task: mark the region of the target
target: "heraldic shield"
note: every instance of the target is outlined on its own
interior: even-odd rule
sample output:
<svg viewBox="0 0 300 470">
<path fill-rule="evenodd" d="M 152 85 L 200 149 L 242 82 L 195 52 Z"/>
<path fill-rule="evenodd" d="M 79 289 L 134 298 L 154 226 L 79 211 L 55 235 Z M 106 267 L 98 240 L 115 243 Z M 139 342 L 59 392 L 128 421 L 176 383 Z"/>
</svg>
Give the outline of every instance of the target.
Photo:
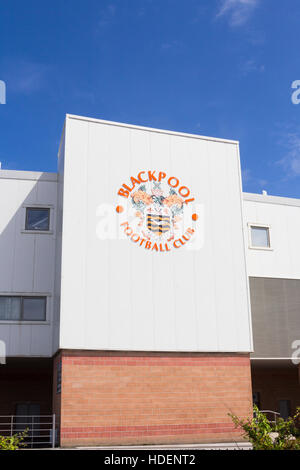
<svg viewBox="0 0 300 470">
<path fill-rule="evenodd" d="M 159 236 L 161 236 L 165 234 L 170 231 L 171 227 L 171 220 L 169 215 L 164 215 L 160 213 L 149 212 L 146 217 L 146 221 L 147 229 L 155 234 Z"/>
</svg>

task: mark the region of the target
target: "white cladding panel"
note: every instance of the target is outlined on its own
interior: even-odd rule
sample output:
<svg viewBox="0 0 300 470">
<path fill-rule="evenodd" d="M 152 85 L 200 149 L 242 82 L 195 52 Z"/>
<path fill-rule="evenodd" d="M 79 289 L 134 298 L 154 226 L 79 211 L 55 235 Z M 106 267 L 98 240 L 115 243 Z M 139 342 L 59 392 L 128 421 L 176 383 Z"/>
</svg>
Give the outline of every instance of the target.
<svg viewBox="0 0 300 470">
<path fill-rule="evenodd" d="M 238 145 L 233 143 L 89 120 L 69 116 L 66 121 L 63 210 L 62 270 L 60 324 L 60 348 L 77 349 L 177 351 L 251 351 L 252 341 L 242 223 L 241 187 Z M 165 253 L 150 251 L 133 243 L 125 235 L 118 237 L 120 219 L 115 209 L 123 198 L 117 198 L 117 192 L 123 183 L 129 184 L 131 175 L 136 177 L 141 170 L 155 170 L 179 178 L 181 183 L 189 188 L 196 200 L 199 217 L 195 228 L 202 246 L 188 250 L 189 242 L 184 247 Z M 106 237 L 100 230 L 104 223 L 108 224 Z"/>
<path fill-rule="evenodd" d="M 62 242 L 62 225 L 63 203 L 63 192 L 64 170 L 65 134 L 63 130 L 63 133 L 58 154 L 57 200 L 56 219 L 56 243 L 55 264 L 54 273 L 55 271 L 54 290 L 53 313 L 53 339 L 52 337 L 53 351 L 56 352 L 59 348 L 60 315 L 61 283 L 61 264 Z"/>
<path fill-rule="evenodd" d="M 300 200 L 296 206 L 297 200 L 291 201 L 296 205 L 289 205 L 288 199 L 282 198 L 274 198 L 271 196 L 245 195 L 244 206 L 244 227 L 246 247 L 248 276 L 256 277 L 283 278 L 290 279 L 300 279 L 300 251 L 299 247 L 300 233 Z M 249 224 L 256 224 L 270 226 L 270 234 L 271 250 L 252 249 L 250 241 Z M 274 203 L 266 202 L 266 200 L 274 200 Z M 250 200 L 252 196 L 254 200 Z"/>
<path fill-rule="evenodd" d="M 39 173 L 7 171 L 1 170 L 0 176 L 0 295 L 22 295 L 37 294 L 47 296 L 47 321 L 42 323 L 26 322 L 8 322 L 0 321 L 0 340 L 5 342 L 7 356 L 51 356 L 53 352 L 52 347 L 52 324 L 54 276 L 56 209 L 56 200 L 57 190 L 56 175 Z M 50 214 L 51 234 L 40 234 L 24 233 L 26 206 L 32 206 L 43 205 L 51 207 Z"/>
</svg>

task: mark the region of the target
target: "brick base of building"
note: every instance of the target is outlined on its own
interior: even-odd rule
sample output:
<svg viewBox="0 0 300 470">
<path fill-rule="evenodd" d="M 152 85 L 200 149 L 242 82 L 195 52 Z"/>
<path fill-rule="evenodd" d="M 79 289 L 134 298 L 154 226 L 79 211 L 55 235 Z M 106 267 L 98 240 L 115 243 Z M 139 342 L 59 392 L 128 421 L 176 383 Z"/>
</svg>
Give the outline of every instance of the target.
<svg viewBox="0 0 300 470">
<path fill-rule="evenodd" d="M 250 362 L 248 355 L 236 354 L 165 353 L 93 352 L 68 350 L 59 352 L 54 361 L 54 378 L 53 409 L 59 417 L 61 446 L 98 445 L 165 444 L 219 442 L 235 442 L 241 440 L 240 430 L 236 430 L 228 413 L 232 413 L 244 418 L 252 414 L 252 400 Z M 57 390 L 57 366 L 61 362 L 61 388 Z"/>
</svg>

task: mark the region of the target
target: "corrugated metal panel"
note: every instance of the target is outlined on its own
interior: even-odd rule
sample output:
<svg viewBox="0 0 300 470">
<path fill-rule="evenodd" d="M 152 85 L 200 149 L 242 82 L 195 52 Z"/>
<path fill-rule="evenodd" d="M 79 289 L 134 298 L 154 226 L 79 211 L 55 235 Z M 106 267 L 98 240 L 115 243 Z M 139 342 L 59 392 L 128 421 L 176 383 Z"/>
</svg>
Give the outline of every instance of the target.
<svg viewBox="0 0 300 470">
<path fill-rule="evenodd" d="M 52 324 L 54 280 L 54 267 L 56 236 L 56 203 L 57 191 L 56 174 L 29 172 L 16 172 L 8 170 L 0 173 L 0 295 L 40 295 L 47 296 L 47 321 L 41 323 L 0 321 L 0 340 L 5 343 L 7 356 L 52 356 Z M 51 207 L 50 218 L 50 232 L 43 234 L 25 232 L 25 222 L 26 206 L 44 205 Z"/>
<path fill-rule="evenodd" d="M 294 350 L 292 347 L 293 342 L 300 339 L 300 280 L 290 279 L 268 278 L 252 278 L 250 280 L 250 287 L 251 305 L 253 326 L 254 348 L 254 352 L 253 357 L 283 358 L 287 358 L 291 357 Z"/>
</svg>

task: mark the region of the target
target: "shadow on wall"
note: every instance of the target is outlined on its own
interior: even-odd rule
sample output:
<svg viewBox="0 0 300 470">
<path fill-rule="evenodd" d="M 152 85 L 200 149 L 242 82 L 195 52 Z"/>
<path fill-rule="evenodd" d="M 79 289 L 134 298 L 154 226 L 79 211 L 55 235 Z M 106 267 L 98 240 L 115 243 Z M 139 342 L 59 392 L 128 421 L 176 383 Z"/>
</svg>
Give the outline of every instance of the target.
<svg viewBox="0 0 300 470">
<path fill-rule="evenodd" d="M 23 405 L 34 405 L 36 409 L 39 408 L 39 414 L 43 414 L 47 415 L 52 413 L 52 374 L 53 372 L 52 359 L 46 358 L 8 358 L 6 366 L 0 366 L 0 416 L 14 415 L 18 413 L 18 406 Z"/>
</svg>

